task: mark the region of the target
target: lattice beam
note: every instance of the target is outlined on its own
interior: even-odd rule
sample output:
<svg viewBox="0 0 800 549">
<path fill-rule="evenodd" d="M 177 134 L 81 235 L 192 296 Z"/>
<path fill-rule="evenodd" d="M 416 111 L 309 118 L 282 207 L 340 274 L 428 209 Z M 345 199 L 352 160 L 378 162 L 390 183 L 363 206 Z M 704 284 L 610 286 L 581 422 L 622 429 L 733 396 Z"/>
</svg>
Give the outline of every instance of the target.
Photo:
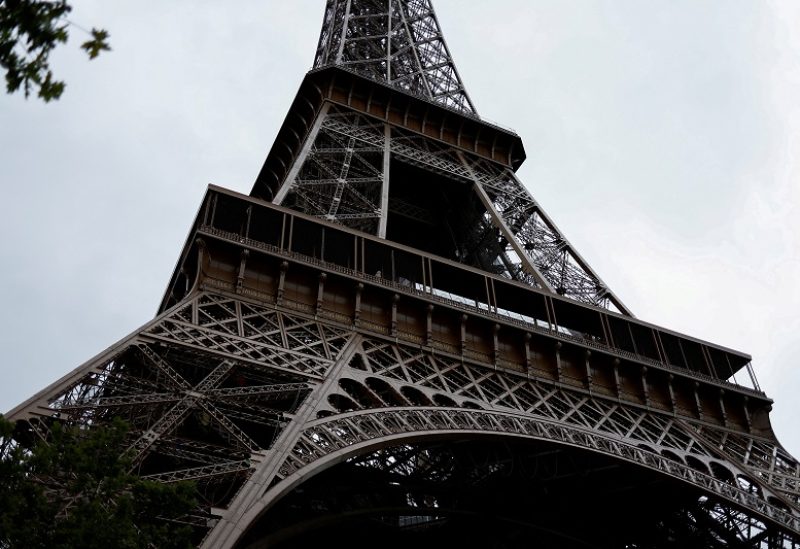
<svg viewBox="0 0 800 549">
<path fill-rule="evenodd" d="M 384 82 L 411 94 L 424 97 L 466 114 L 476 115 L 475 109 L 462 83 L 446 44 L 430 0 L 328 0 L 314 66 L 316 68 L 333 65 L 341 66 L 377 81 Z"/>
</svg>

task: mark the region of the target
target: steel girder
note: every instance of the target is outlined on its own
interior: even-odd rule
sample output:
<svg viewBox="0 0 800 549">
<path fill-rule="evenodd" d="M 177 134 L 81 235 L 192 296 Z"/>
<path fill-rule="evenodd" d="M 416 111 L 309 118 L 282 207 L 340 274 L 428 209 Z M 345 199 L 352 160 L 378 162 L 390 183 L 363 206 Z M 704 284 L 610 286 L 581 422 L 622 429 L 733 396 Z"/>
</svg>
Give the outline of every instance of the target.
<svg viewBox="0 0 800 549">
<path fill-rule="evenodd" d="M 461 81 L 443 37 L 430 0 L 328 0 L 314 64 L 315 68 L 336 65 L 353 71 L 379 82 L 384 82 L 413 95 L 426 97 L 468 115 L 477 114 Z M 470 167 L 471 161 L 456 154 L 454 149 L 433 145 L 432 140 L 408 134 L 392 138 L 391 153 L 475 183 L 491 203 L 492 222 L 503 231 L 506 250 L 500 259 L 510 276 L 584 302 L 631 314 L 619 298 L 608 288 L 563 235 L 515 176 L 512 170 L 485 162 Z M 387 160 L 388 130 L 369 135 L 362 125 L 345 121 L 339 125 L 328 122 L 324 129 L 315 128 L 308 140 L 314 145 L 295 161 L 303 171 L 291 173 L 275 201 L 281 204 L 290 185 L 293 196 L 285 204 L 304 212 L 339 221 L 346 225 L 384 236 L 385 226 L 379 232 L 377 226 L 387 213 L 388 174 L 380 169 L 380 154 Z M 360 157 L 359 166 L 366 169 L 350 173 L 352 156 Z M 381 183 L 384 193 L 381 205 Z"/>
<path fill-rule="evenodd" d="M 323 360 L 318 368 L 294 367 L 313 388 L 312 397 L 296 410 L 263 458 L 254 463 L 251 475 L 228 508 L 220 525 L 205 543 L 211 548 L 244 527 L 285 490 L 316 471 L 390 441 L 411 441 L 446 435 L 497 435 L 538 439 L 583 448 L 650 469 L 703 490 L 728 514 L 750 524 L 775 523 L 795 532 L 800 526 L 792 515 L 784 511 L 798 494 L 764 472 L 781 470 L 785 478 L 796 478 L 788 468 L 791 459 L 780 449 L 769 459 L 768 448 L 779 448 L 775 443 L 721 430 L 721 435 L 747 442 L 752 451 L 746 458 L 735 455 L 722 443 L 714 442 L 709 426 L 606 398 L 588 396 L 553 384 L 457 358 L 372 337 L 357 337 L 354 332 L 338 331 L 332 341 L 339 350 L 336 360 Z M 199 341 L 240 342 L 230 350 L 238 361 L 248 354 L 252 341 L 225 327 L 239 325 L 238 318 L 289 318 L 302 325 L 299 318 L 231 298 L 203 294 L 144 332 L 172 344 L 196 348 Z M 332 329 L 320 324 L 302 340 L 304 348 L 324 348 L 322 334 Z M 211 306 L 215 311 L 215 320 L 202 327 L 192 324 L 190 318 L 211 316 L 203 313 Z M 273 343 L 279 343 L 278 330 L 260 329 L 259 334 L 272 334 Z M 279 345 L 270 346 L 275 354 L 284 354 Z M 230 460 L 220 466 L 237 468 Z M 286 338 L 287 347 L 296 338 Z"/>
<path fill-rule="evenodd" d="M 632 314 L 582 257 L 530 194 L 510 168 L 471 156 L 424 136 L 393 127 L 351 110 L 326 105 L 320 113 L 303 149 L 273 202 L 382 237 L 386 234 L 387 215 L 391 209 L 389 194 L 389 157 L 471 186 L 486 208 L 484 224 L 495 229 L 500 247 L 501 274 L 581 302 L 610 309 L 628 315 Z M 486 243 L 482 240 L 472 245 L 486 247 Z M 403 181 L 395 181 L 393 185 L 403 185 Z"/>
<path fill-rule="evenodd" d="M 283 187 L 276 197 L 275 202 L 310 215 L 316 216 L 376 235 L 385 236 L 388 201 L 388 131 L 383 124 L 355 114 L 347 116 L 340 113 L 327 114 L 327 108 L 321 115 L 321 125 L 315 125 L 315 134 L 308 142 L 311 146 L 304 149 L 305 156 L 290 173 L 292 183 Z M 342 117 L 349 119 L 342 123 L 356 126 L 368 138 L 360 138 L 336 130 L 337 124 Z"/>
<path fill-rule="evenodd" d="M 430 0 L 328 0 L 318 47 L 314 63 L 314 68 L 335 65 L 351 70 L 374 80 L 385 83 L 411 94 L 426 98 L 466 114 L 476 115 L 475 109 L 461 81 L 446 44 Z"/>
<path fill-rule="evenodd" d="M 168 312 L 9 413 L 9 419 L 24 421 L 29 435 L 46 440 L 53 421 L 89 427 L 121 417 L 131 425 L 127 451 L 136 472 L 146 478 L 166 482 L 196 480 L 206 506 L 223 505 L 288 422 L 343 345 L 345 335 L 339 330 L 295 317 L 252 308 L 234 300 L 204 295 Z"/>
<path fill-rule="evenodd" d="M 654 472 L 658 477 L 696 489 L 712 502 L 701 520 L 712 520 L 724 533 L 739 529 L 759 538 L 756 547 L 791 547 L 800 531 L 797 464 L 773 441 L 711 427 L 696 420 L 572 389 L 559 383 L 363 332 L 349 322 L 316 319 L 313 314 L 246 299 L 240 296 L 206 291 L 194 294 L 129 337 L 11 412 L 10 418 L 26 421 L 32 436 L 47 437 L 48 426 L 55 420 L 79 425 L 100 424 L 120 415 L 133 426 L 129 448 L 141 475 L 164 482 L 196 480 L 207 507 L 186 520 L 210 528 L 204 547 L 232 547 L 246 529 L 295 486 L 334 464 L 368 455 L 388 446 L 400 448 L 391 460 L 401 466 L 403 449 L 445 437 L 461 439 L 480 437 L 534 440 L 581 449 Z"/>
</svg>

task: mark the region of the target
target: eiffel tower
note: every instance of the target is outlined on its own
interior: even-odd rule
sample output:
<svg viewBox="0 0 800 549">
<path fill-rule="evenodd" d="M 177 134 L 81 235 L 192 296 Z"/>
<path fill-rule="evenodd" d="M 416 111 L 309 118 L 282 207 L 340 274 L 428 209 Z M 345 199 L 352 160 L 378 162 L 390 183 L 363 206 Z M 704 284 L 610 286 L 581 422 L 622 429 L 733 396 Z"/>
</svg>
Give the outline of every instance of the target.
<svg viewBox="0 0 800 549">
<path fill-rule="evenodd" d="M 526 155 L 519 135 L 481 119 L 459 77 L 430 0 L 328 0 L 313 68 L 305 77 L 249 196 L 209 186 L 155 319 L 10 411 L 21 436 L 46 438 L 55 420 L 88 427 L 122 416 L 132 427 L 128 449 L 138 475 L 163 482 L 196 481 L 202 506 L 189 518 L 203 548 L 304 547 L 341 539 L 352 547 L 461 546 L 593 548 L 800 548 L 800 464 L 781 447 L 769 423 L 771 400 L 759 389 L 748 355 L 638 320 L 584 260 L 515 176 Z"/>
</svg>

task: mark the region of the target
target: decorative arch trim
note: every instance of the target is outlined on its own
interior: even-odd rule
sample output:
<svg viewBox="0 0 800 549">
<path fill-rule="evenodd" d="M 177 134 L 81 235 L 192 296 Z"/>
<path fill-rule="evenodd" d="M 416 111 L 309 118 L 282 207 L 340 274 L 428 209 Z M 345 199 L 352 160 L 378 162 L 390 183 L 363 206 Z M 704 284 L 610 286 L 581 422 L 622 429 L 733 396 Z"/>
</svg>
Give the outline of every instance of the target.
<svg viewBox="0 0 800 549">
<path fill-rule="evenodd" d="M 533 418 L 511 413 L 455 408 L 390 408 L 378 410 L 357 411 L 319 419 L 309 423 L 292 448 L 279 470 L 277 479 L 248 511 L 241 515 L 234 528 L 242 534 L 271 507 L 294 488 L 325 470 L 353 457 L 394 445 L 434 439 L 485 436 L 509 437 L 550 442 L 598 453 L 655 471 L 713 495 L 768 522 L 800 535 L 800 519 L 754 494 L 734 485 L 626 441 L 593 431 L 540 418 Z"/>
</svg>

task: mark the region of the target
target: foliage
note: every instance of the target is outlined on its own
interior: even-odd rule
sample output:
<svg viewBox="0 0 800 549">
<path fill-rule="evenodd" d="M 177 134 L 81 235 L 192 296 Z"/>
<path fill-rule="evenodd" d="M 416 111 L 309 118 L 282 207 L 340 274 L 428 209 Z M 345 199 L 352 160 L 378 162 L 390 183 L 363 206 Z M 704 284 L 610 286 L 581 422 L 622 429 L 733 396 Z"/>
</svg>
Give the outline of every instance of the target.
<svg viewBox="0 0 800 549">
<path fill-rule="evenodd" d="M 165 484 L 144 480 L 130 473 L 130 462 L 124 456 L 126 424 L 118 419 L 107 426 L 81 429 L 53 424 L 49 443 L 40 442 L 27 448 L 13 439 L 15 426 L 0 415 L 0 547 L 7 548 L 136 548 L 156 547 L 177 549 L 191 547 L 191 527 L 173 521 L 197 507 L 193 483 Z"/>
<path fill-rule="evenodd" d="M 22 88 L 26 98 L 34 91 L 38 91 L 38 96 L 46 102 L 61 97 L 66 83 L 55 79 L 49 64 L 50 53 L 60 43 L 66 43 L 69 37 L 69 27 L 74 25 L 66 18 L 73 7 L 65 0 L 0 0 L 0 65 L 6 72 L 5 76 L 8 94 L 13 93 Z M 90 59 L 96 58 L 101 52 L 110 50 L 107 31 L 94 28 L 89 32 L 91 39 L 84 42 L 81 46 L 87 53 Z"/>
</svg>

